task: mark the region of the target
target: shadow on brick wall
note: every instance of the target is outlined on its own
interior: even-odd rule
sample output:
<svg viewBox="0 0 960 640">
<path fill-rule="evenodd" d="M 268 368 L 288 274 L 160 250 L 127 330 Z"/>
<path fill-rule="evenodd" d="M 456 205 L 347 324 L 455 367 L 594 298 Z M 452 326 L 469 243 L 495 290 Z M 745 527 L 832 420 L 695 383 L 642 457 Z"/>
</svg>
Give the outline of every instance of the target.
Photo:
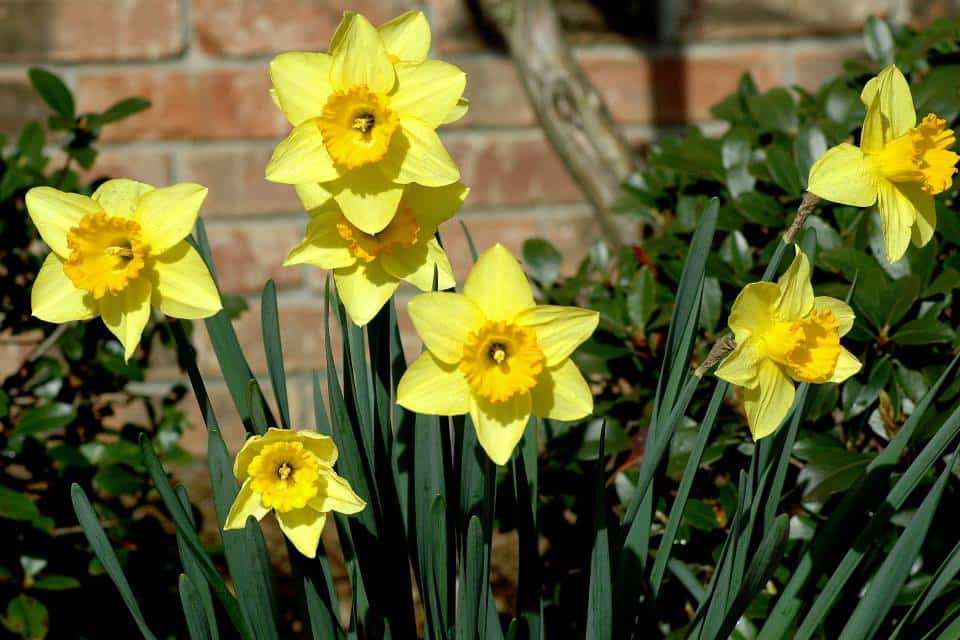
<svg viewBox="0 0 960 640">
<path fill-rule="evenodd" d="M 22 62 L 45 59 L 51 46 L 50 26 L 54 10 L 53 2 L 41 0 L 26 2 L 14 0 L 0 0 L 0 62 Z M 20 69 L 0 75 L 0 133 L 14 134 L 20 131 L 29 121 L 44 119 L 49 111 L 29 85 L 26 64 Z"/>
</svg>

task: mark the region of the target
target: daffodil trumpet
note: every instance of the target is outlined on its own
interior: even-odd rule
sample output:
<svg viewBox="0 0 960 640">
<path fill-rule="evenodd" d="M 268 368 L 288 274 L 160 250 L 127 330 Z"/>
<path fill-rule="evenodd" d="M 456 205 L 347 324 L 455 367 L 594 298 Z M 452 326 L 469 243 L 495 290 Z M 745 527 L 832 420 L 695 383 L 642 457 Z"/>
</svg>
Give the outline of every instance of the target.
<svg viewBox="0 0 960 640">
<path fill-rule="evenodd" d="M 860 148 L 846 142 L 830 149 L 810 168 L 807 190 L 826 200 L 857 207 L 877 205 L 883 232 L 886 259 L 891 263 L 902 258 L 910 241 L 920 248 L 930 241 L 936 227 L 935 196 L 950 188 L 959 155 L 948 149 L 955 143 L 955 136 L 944 119 L 929 113 L 918 123 L 909 84 L 899 69 L 892 64 L 865 85 L 860 97 L 867 110 L 861 133 Z"/>
<path fill-rule="evenodd" d="M 411 300 L 407 309 L 426 350 L 411 364 L 397 385 L 397 403 L 413 411 L 433 415 L 470 414 L 480 446 L 497 465 L 507 464 L 531 416 L 561 420 L 579 420 L 594 411 L 591 390 L 570 357 L 574 350 L 592 334 L 599 322 L 598 312 L 578 308 L 535 304 L 529 283 L 516 259 L 499 243 L 480 256 L 464 284 L 463 293 L 436 292 L 419 295 Z"/>
<path fill-rule="evenodd" d="M 421 12 L 408 12 L 375 29 L 364 16 L 347 11 L 331 42 L 328 53 L 289 52 L 277 56 L 270 64 L 274 100 L 294 128 L 287 138 L 278 145 L 266 169 L 266 180 L 296 185 L 317 184 L 334 199 L 352 225 L 368 234 L 380 233 L 391 221 L 407 184 L 439 187 L 455 183 L 461 175 L 434 130 L 440 125 L 461 118 L 467 109 L 462 97 L 466 80 L 463 71 L 448 63 L 427 58 L 430 42 L 429 25 Z"/>
<path fill-rule="evenodd" d="M 349 483 L 333 470 L 339 453 L 332 439 L 313 431 L 270 428 L 265 434 L 250 437 L 237 454 L 234 465 L 234 475 L 241 486 L 225 522 L 224 530 L 242 529 L 250 516 L 260 521 L 271 511 L 275 512 L 281 530 L 300 553 L 309 558 L 315 558 L 327 513 L 333 511 L 349 515 L 360 512 L 366 504 L 353 490 Z"/>
<path fill-rule="evenodd" d="M 728 322 L 736 344 L 714 373 L 719 378 L 743 388 L 743 405 L 749 427 L 755 439 L 761 439 L 773 433 L 784 420 L 794 400 L 796 382 L 815 383 L 842 382 L 859 371 L 862 363 L 840 344 L 840 338 L 852 328 L 855 317 L 853 311 L 845 302 L 826 296 L 815 296 L 810 281 L 810 264 L 805 254 L 796 248 L 796 255 L 791 265 L 776 283 L 762 282 L 748 284 L 739 294 L 732 307 Z"/>
<path fill-rule="evenodd" d="M 432 291 L 436 271 L 438 289 L 452 288 L 455 284 L 452 268 L 447 255 L 435 236 L 438 226 L 456 213 L 469 191 L 463 184 L 455 183 L 444 187 L 431 188 L 413 184 L 406 186 L 396 212 L 387 226 L 376 234 L 366 233 L 351 223 L 343 213 L 338 203 L 310 185 L 298 186 L 297 191 L 311 216 L 304 239 L 291 250 L 284 262 L 285 266 L 308 264 L 332 271 L 337 292 L 351 320 L 360 327 L 369 323 L 396 291 L 401 282 L 406 282 L 424 291 Z"/>
<path fill-rule="evenodd" d="M 170 317 L 189 319 L 207 318 L 221 309 L 221 299 L 205 262 L 186 240 L 194 225 L 208 190 L 198 184 L 182 183 L 160 189 L 133 180 L 118 179 L 105 182 L 90 196 L 63 192 L 50 187 L 36 187 L 27 192 L 26 201 L 28 212 L 41 237 L 52 250 L 43 263 L 32 289 L 32 314 L 47 322 L 62 323 L 99 317 L 122 344 L 126 360 L 134 354 L 153 306 Z"/>
</svg>

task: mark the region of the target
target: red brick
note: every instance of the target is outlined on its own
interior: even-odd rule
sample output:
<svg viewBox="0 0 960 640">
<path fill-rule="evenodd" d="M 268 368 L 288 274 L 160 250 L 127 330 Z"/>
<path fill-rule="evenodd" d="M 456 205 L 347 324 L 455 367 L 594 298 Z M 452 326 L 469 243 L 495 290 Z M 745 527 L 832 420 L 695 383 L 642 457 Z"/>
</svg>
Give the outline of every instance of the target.
<svg viewBox="0 0 960 640">
<path fill-rule="evenodd" d="M 539 131 L 519 131 L 483 135 L 447 136 L 447 148 L 460 168 L 463 182 L 472 188 L 466 206 L 480 206 L 580 200 L 580 192 L 569 176 L 565 167 Z"/>
<path fill-rule="evenodd" d="M 315 294 L 311 297 L 291 298 L 280 297 L 279 314 L 286 372 L 308 372 L 316 369 L 321 370 L 325 368 L 326 351 L 324 345 L 324 305 L 322 297 Z M 259 302 L 254 302 L 234 323 L 241 347 L 254 373 L 259 376 L 266 373 Z M 195 342 L 198 352 L 198 363 L 204 375 L 219 376 L 220 369 L 205 329 L 198 324 L 195 333 Z M 333 329 L 332 335 L 334 354 L 340 354 L 339 330 Z"/>
<path fill-rule="evenodd" d="M 544 213 L 536 211 L 520 211 L 522 212 L 486 213 L 469 213 L 458 216 L 442 225 L 439 230 L 442 241 L 453 267 L 457 282 L 462 284 L 471 269 L 473 262 L 467 241 L 461 226 L 461 220 L 467 228 L 478 252 L 482 253 L 497 243 L 502 244 L 520 259 L 522 252 L 522 246 L 524 241 L 538 234 L 538 218 Z"/>
<path fill-rule="evenodd" d="M 794 68 L 794 84 L 809 90 L 816 90 L 824 83 L 833 79 L 842 71 L 844 62 L 848 60 L 866 61 L 867 56 L 862 45 L 845 44 L 830 46 L 820 44 L 795 49 L 793 54 Z"/>
<path fill-rule="evenodd" d="M 556 247 L 563 257 L 563 266 L 562 273 L 569 275 L 575 273 L 581 262 L 588 254 L 594 240 L 602 236 L 592 208 L 585 204 L 552 208 L 547 215 L 541 215 L 537 217 L 538 230 L 536 235 L 549 241 Z"/>
<path fill-rule="evenodd" d="M 458 127 L 487 126 L 495 127 L 526 126 L 536 124 L 536 119 L 525 90 L 518 76 L 515 65 L 508 57 L 491 55 L 474 57 L 449 58 L 448 61 L 462 68 L 467 73 L 467 86 L 464 95 L 470 99 L 470 107 L 466 116 L 453 125 Z"/>
<path fill-rule="evenodd" d="M 36 93 L 28 81 L 26 70 L 15 72 L 0 72 L 0 131 L 10 137 L 10 142 L 15 142 L 15 138 L 26 125 L 33 121 L 45 122 L 50 113 L 49 109 Z"/>
<path fill-rule="evenodd" d="M 603 53 L 585 53 L 579 57 L 585 71 L 605 99 L 614 116 L 621 122 L 640 123 L 673 123 L 710 118 L 709 108 L 736 89 L 740 75 L 746 71 L 751 73 L 762 90 L 782 83 L 783 73 L 778 51 L 771 47 L 757 47 L 723 52 L 693 52 L 686 55 L 658 55 L 651 57 L 641 52 L 625 50 L 614 55 Z"/>
<path fill-rule="evenodd" d="M 99 154 L 93 167 L 89 170 L 82 170 L 73 165 L 74 170 L 78 170 L 81 180 L 89 181 L 105 178 L 130 178 L 159 187 L 170 185 L 173 181 L 171 175 L 171 160 L 169 152 L 132 148 L 102 150 Z"/>
<path fill-rule="evenodd" d="M 792 0 L 703 0 L 687 5 L 687 10 L 677 11 L 672 31 L 682 39 L 693 40 L 718 40 L 764 38 L 775 38 L 832 34 L 860 33 L 867 18 L 872 15 L 886 15 L 891 5 L 887 0 L 860 0 L 856 2 L 838 2 L 834 0 L 810 0 L 800 4 Z"/>
<path fill-rule="evenodd" d="M 250 222 L 209 225 L 207 230 L 220 287 L 227 294 L 255 294 L 260 292 L 268 279 L 273 279 L 279 288 L 292 288 L 302 284 L 304 270 L 300 267 L 283 267 L 283 260 L 292 247 L 303 238 L 307 217 L 305 213 L 302 221 L 280 222 Z"/>
<path fill-rule="evenodd" d="M 204 214 L 211 216 L 221 216 L 302 211 L 293 186 L 268 182 L 264 178 L 264 170 L 272 153 L 272 145 L 254 149 L 243 148 L 197 149 L 187 151 L 181 158 L 181 167 L 184 178 L 201 183 L 211 190 L 204 207 Z"/>
<path fill-rule="evenodd" d="M 168 58 L 179 54 L 184 48 L 183 31 L 181 26 L 183 2 L 176 0 L 0 0 L 0 62 L 123 60 Z"/>
<path fill-rule="evenodd" d="M 318 51 L 325 50 L 343 14 L 346 4 L 324 0 L 262 0 L 255 2 L 248 0 L 194 0 L 191 6 L 191 19 L 194 39 L 206 53 L 230 56 L 248 56 L 279 51 L 298 50 Z M 364 15 L 375 24 L 380 24 L 408 10 L 420 8 L 420 3 L 414 0 L 353 0 L 349 5 L 350 10 Z"/>
<path fill-rule="evenodd" d="M 256 67 L 210 70 L 194 72 L 151 68 L 133 68 L 117 71 L 79 73 L 76 88 L 78 107 L 82 111 L 101 110 L 119 100 L 133 96 L 148 98 L 153 104 L 151 108 L 105 129 L 104 140 L 263 138 L 282 138 L 291 128 L 269 97 L 270 81 L 266 65 Z"/>
</svg>

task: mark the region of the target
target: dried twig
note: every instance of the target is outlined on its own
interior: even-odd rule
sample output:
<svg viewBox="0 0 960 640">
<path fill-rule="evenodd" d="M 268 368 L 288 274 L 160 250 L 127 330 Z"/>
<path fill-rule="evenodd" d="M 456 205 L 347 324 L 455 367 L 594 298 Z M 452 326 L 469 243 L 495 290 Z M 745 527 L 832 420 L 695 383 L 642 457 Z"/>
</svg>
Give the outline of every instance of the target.
<svg viewBox="0 0 960 640">
<path fill-rule="evenodd" d="M 794 242 L 796 237 L 802 228 L 806 219 L 813 211 L 822 200 L 819 196 L 809 192 L 805 192 L 801 203 L 798 208 L 796 216 L 792 224 L 783 234 L 783 243 L 790 244 Z"/>
<path fill-rule="evenodd" d="M 711 369 L 736 348 L 736 343 L 732 333 L 728 333 L 718 338 L 704 362 L 699 365 L 693 373 L 700 379 Z"/>
</svg>

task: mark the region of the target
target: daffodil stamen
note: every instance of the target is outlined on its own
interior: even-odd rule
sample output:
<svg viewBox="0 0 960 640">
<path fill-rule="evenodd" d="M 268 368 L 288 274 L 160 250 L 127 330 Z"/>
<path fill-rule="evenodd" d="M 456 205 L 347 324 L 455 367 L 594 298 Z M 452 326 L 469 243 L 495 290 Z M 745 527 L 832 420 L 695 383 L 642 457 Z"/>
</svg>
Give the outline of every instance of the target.
<svg viewBox="0 0 960 640">
<path fill-rule="evenodd" d="M 841 350 L 838 320 L 829 309 L 815 309 L 806 317 L 799 320 L 775 323 L 767 333 L 760 338 L 767 354 L 770 359 L 784 366 L 791 377 L 799 382 L 822 383 L 829 381 L 834 372 Z"/>
<path fill-rule="evenodd" d="M 325 146 L 333 161 L 346 169 L 353 169 L 380 161 L 386 154 L 393 135 L 399 124 L 398 115 L 387 107 L 389 99 L 383 95 L 372 91 L 365 85 L 356 85 L 346 89 L 331 93 L 317 121 Z"/>
<path fill-rule="evenodd" d="M 372 262 L 379 256 L 412 247 L 419 242 L 421 229 L 414 214 L 409 208 L 401 207 L 386 228 L 379 232 L 374 234 L 365 233 L 351 223 L 342 214 L 336 228 L 339 236 L 350 243 L 349 250 L 354 257 L 366 263 Z"/>
<path fill-rule="evenodd" d="M 946 127 L 946 121 L 933 114 L 928 114 L 918 125 L 899 137 L 887 143 L 879 153 L 868 155 L 882 176 L 896 183 L 914 182 L 921 184 L 923 191 L 932 195 L 936 195 L 948 189 L 952 183 L 952 176 L 957 173 L 956 163 L 960 157 L 948 148 L 956 142 L 954 131 Z"/>
<path fill-rule="evenodd" d="M 102 211 L 82 217 L 78 225 L 68 231 L 66 239 L 70 253 L 63 267 L 64 274 L 80 289 L 87 291 L 98 301 L 108 294 L 116 294 L 124 290 L 130 282 L 139 276 L 144 267 L 147 248 L 142 241 L 140 225 L 130 219 L 106 216 Z"/>
<path fill-rule="evenodd" d="M 458 366 L 476 395 L 493 402 L 502 402 L 529 391 L 536 385 L 544 366 L 545 359 L 533 330 L 502 321 L 486 323 L 468 336 L 464 343 L 462 358 Z"/>
<path fill-rule="evenodd" d="M 250 463 L 247 471 L 251 477 L 253 490 L 261 495 L 261 500 L 265 507 L 283 512 L 304 507 L 310 499 L 316 495 L 318 490 L 316 483 L 320 471 L 318 459 L 299 442 L 278 442 L 264 446 L 260 452 Z"/>
</svg>

